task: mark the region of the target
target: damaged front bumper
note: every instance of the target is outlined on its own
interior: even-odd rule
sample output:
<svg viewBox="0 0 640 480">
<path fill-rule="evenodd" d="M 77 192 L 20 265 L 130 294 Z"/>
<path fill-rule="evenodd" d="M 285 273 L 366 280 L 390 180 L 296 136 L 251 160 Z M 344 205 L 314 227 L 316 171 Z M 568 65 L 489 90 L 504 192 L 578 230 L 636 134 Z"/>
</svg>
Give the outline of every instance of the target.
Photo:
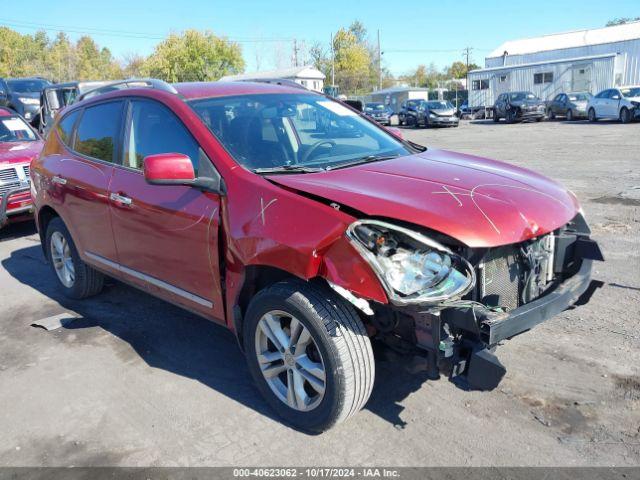
<svg viewBox="0 0 640 480">
<path fill-rule="evenodd" d="M 392 306 L 377 309 L 375 317 L 378 328 L 378 336 L 388 345 L 401 348 L 408 352 L 426 355 L 428 362 L 429 378 L 439 378 L 441 372 L 448 372 L 450 378 L 473 389 L 490 390 L 498 385 L 506 371 L 494 353 L 495 347 L 501 342 L 527 331 L 569 308 L 587 303 L 595 291 L 602 283 L 591 279 L 592 264 L 594 260 L 604 260 L 597 243 L 583 233 L 560 231 L 555 234 L 556 249 L 552 263 L 555 279 L 553 285 L 537 298 L 509 310 L 488 306 L 476 300 L 462 301 L 436 307 L 432 305 Z"/>
</svg>

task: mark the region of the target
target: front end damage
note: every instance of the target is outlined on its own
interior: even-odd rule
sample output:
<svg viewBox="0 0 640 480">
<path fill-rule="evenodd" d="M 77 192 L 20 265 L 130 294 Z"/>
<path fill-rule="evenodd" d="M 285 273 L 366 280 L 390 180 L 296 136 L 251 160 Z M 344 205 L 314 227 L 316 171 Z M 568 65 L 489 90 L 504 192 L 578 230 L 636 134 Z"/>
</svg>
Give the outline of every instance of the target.
<svg viewBox="0 0 640 480">
<path fill-rule="evenodd" d="M 395 293 L 389 296 L 391 302 L 385 305 L 376 302 L 354 303 L 354 299 L 346 298 L 362 310 L 365 320 L 375 329 L 375 337 L 394 349 L 404 353 L 424 355 L 428 361 L 428 370 L 430 378 L 438 378 L 442 373 L 466 388 L 490 390 L 498 385 L 506 371 L 494 353 L 496 346 L 569 308 L 586 303 L 601 283 L 591 279 L 592 261 L 603 260 L 598 244 L 589 238 L 590 231 L 582 215 L 578 214 L 570 223 L 554 231 L 518 244 L 497 247 L 472 249 L 461 245 L 451 247 L 448 254 L 453 258 L 466 259 L 473 271 L 466 276 L 473 278 L 472 285 L 467 289 L 459 278 L 445 287 L 438 287 L 436 294 L 448 288 L 454 295 L 432 295 L 411 302 L 411 295 L 406 296 Z M 436 262 L 435 270 L 444 271 L 454 265 L 437 257 L 426 260 Z M 388 276 L 381 281 L 387 286 L 393 278 Z"/>
</svg>

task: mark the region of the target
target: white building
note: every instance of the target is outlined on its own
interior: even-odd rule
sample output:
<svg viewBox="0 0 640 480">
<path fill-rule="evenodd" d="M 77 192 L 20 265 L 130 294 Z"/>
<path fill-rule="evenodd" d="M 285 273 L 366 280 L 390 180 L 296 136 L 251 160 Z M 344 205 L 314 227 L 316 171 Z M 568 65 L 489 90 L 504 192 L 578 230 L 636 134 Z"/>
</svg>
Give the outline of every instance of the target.
<svg viewBox="0 0 640 480">
<path fill-rule="evenodd" d="M 243 74 L 224 76 L 219 81 L 255 80 L 274 79 L 281 79 L 292 80 L 310 90 L 321 92 L 323 91 L 325 76 L 322 72 L 311 66 L 302 66 L 276 70 L 247 73 Z"/>
<path fill-rule="evenodd" d="M 486 57 L 485 68 L 470 72 L 468 78 L 470 85 L 469 98 L 470 106 L 492 106 L 498 94 L 508 91 L 531 91 L 543 99 L 549 99 L 561 92 L 588 91 L 595 94 L 602 90 L 615 86 L 640 84 L 640 21 L 626 24 L 596 29 L 567 32 L 505 42 Z"/>
</svg>

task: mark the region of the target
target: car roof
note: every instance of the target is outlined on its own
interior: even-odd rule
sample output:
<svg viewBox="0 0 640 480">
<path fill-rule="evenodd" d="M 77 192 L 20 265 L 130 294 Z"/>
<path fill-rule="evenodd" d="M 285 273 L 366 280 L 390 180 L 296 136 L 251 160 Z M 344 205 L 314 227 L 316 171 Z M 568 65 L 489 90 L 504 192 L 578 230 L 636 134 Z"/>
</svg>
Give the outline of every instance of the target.
<svg viewBox="0 0 640 480">
<path fill-rule="evenodd" d="M 239 82 L 199 82 L 179 83 L 173 84 L 178 93 L 186 100 L 215 97 L 257 94 L 316 94 L 318 93 L 298 88 L 267 83 L 238 81 Z"/>
</svg>

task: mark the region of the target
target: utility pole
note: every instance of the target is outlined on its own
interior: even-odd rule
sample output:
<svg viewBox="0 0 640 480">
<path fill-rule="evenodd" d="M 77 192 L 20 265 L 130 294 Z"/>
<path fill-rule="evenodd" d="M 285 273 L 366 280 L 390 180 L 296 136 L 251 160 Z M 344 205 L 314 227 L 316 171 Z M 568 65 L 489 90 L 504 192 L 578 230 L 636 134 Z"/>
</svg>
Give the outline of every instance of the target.
<svg viewBox="0 0 640 480">
<path fill-rule="evenodd" d="M 335 59 L 334 44 L 334 40 L 333 33 L 331 33 L 331 41 L 330 45 L 331 51 L 332 64 L 331 68 L 332 84 L 332 88 L 336 89 L 335 88 Z"/>
<path fill-rule="evenodd" d="M 377 33 L 377 42 L 378 64 L 378 90 L 382 90 L 382 79 L 381 60 L 381 56 L 380 35 L 380 31 L 378 28 Z"/>
<path fill-rule="evenodd" d="M 293 40 L 293 62 L 295 67 L 298 67 L 298 49 L 297 40 L 295 37 Z"/>
<path fill-rule="evenodd" d="M 471 51 L 474 48 L 470 47 L 466 47 L 463 53 L 463 56 L 466 57 L 466 70 L 465 74 L 466 84 L 467 82 L 466 88 L 469 92 L 470 88 L 469 81 L 469 62 Z"/>
</svg>

